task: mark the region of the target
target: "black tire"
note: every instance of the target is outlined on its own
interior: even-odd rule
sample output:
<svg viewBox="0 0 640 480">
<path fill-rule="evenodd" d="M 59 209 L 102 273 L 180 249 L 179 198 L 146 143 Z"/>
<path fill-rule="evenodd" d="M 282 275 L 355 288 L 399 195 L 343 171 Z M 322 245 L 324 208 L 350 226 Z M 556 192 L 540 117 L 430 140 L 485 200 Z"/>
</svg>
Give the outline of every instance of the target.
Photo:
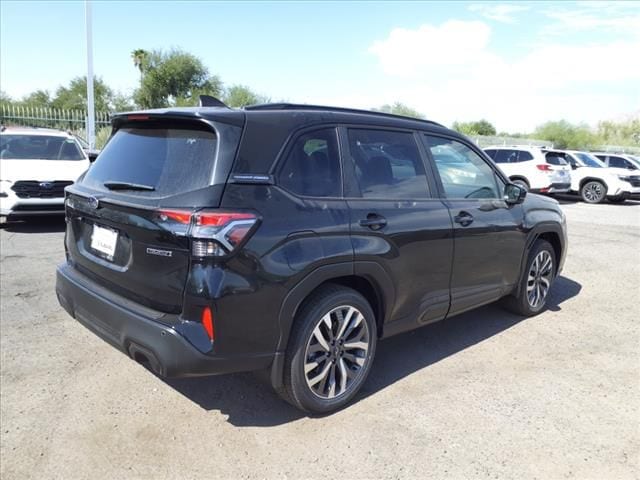
<svg viewBox="0 0 640 480">
<path fill-rule="evenodd" d="M 580 194 L 583 201 L 587 203 L 593 204 L 602 203 L 606 199 L 607 187 L 601 182 L 596 180 L 592 180 L 584 183 L 580 190 Z"/>
<path fill-rule="evenodd" d="M 626 200 L 627 199 L 623 196 L 622 195 L 618 196 L 614 196 L 608 197 L 608 201 L 615 204 L 621 204 L 625 202 Z"/>
<path fill-rule="evenodd" d="M 555 279 L 557 268 L 555 252 L 552 246 L 549 242 L 540 239 L 535 242 L 528 256 L 526 265 L 521 277 L 516 293 L 503 299 L 503 305 L 509 310 L 519 315 L 528 316 L 532 316 L 538 314 L 545 308 L 549 293 Z M 541 302 L 532 302 L 532 300 L 529 289 L 532 285 L 531 274 L 534 269 L 534 262 L 538 259 L 546 259 L 548 257 L 551 261 L 549 275 L 544 275 L 544 279 L 549 282 Z M 543 283 L 539 276 L 534 275 L 533 288 L 538 284 L 543 285 Z"/>
<path fill-rule="evenodd" d="M 530 186 L 526 180 L 520 179 L 514 179 L 516 180 L 512 180 L 512 183 L 519 186 L 524 188 L 527 192 L 528 191 L 530 190 Z"/>
<path fill-rule="evenodd" d="M 374 313 L 366 299 L 355 290 L 337 285 L 330 284 L 321 288 L 304 303 L 296 317 L 285 356 L 284 387 L 280 393 L 283 398 L 297 408 L 308 413 L 324 414 L 341 408 L 351 401 L 361 388 L 369 373 L 375 354 L 377 339 L 377 331 Z M 341 325 L 340 318 L 347 318 L 343 343 L 338 346 L 338 331 L 330 330 L 324 320 L 328 316 L 332 326 L 339 330 Z M 365 336 L 368 349 L 348 349 L 347 345 L 359 345 Z M 321 329 L 319 335 L 330 344 L 329 351 L 325 349 L 318 340 L 317 329 Z M 347 315 L 339 315 L 346 308 L 352 308 L 363 316 L 359 320 L 357 314 L 347 309 Z M 329 369 L 323 380 L 311 385 L 314 380 L 321 376 L 325 369 Z M 305 363 L 308 367 L 316 363 L 317 367 L 305 373 Z M 331 385 L 333 385 L 333 396 L 331 398 Z M 335 344 L 328 342 L 329 337 Z M 361 332 L 368 332 L 367 336 Z M 352 363 L 351 358 L 357 361 Z"/>
</svg>

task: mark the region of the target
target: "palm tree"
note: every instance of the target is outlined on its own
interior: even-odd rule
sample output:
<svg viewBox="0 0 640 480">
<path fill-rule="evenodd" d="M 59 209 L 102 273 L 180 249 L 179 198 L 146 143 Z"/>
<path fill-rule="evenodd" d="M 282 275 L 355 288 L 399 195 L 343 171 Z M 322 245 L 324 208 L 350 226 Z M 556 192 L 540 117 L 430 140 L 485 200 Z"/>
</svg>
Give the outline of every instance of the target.
<svg viewBox="0 0 640 480">
<path fill-rule="evenodd" d="M 145 66 L 145 61 L 148 55 L 147 51 L 143 49 L 137 49 L 132 51 L 131 55 L 134 65 L 134 67 L 139 69 L 140 73 L 140 80 L 142 84 L 142 80 Z"/>
</svg>

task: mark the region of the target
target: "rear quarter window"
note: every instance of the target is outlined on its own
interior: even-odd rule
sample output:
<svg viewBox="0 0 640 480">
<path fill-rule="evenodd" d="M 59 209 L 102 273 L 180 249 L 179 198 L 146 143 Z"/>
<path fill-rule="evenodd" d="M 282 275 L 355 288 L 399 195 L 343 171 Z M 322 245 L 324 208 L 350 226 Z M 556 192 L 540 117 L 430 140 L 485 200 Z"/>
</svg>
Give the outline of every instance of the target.
<svg viewBox="0 0 640 480">
<path fill-rule="evenodd" d="M 118 130 L 109 141 L 89 170 L 82 183 L 92 188 L 106 190 L 104 182 L 124 182 L 153 187 L 154 191 L 127 191 L 127 195 L 135 195 L 151 197 L 163 197 L 204 188 L 210 184 L 215 161 L 218 139 L 213 131 L 195 128 L 128 126 Z"/>
</svg>

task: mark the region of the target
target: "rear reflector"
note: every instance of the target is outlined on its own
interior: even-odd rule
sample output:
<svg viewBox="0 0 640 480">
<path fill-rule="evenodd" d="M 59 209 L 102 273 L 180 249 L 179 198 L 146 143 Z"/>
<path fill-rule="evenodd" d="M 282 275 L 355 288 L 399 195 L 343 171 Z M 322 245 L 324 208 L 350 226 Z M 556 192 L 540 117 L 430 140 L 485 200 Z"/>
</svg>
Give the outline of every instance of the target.
<svg viewBox="0 0 640 480">
<path fill-rule="evenodd" d="M 202 312 L 201 321 L 204 328 L 210 340 L 213 342 L 215 338 L 215 334 L 212 311 L 210 307 L 205 307 Z"/>
</svg>

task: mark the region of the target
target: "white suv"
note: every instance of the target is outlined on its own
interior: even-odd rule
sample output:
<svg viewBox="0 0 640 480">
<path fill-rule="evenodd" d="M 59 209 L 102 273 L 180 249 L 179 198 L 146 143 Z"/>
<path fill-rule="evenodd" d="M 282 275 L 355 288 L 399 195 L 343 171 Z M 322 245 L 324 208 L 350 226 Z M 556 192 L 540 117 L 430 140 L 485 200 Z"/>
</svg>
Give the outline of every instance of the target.
<svg viewBox="0 0 640 480">
<path fill-rule="evenodd" d="M 489 156 L 510 179 L 514 183 L 532 191 L 543 193 L 559 193 L 571 191 L 571 169 L 565 162 L 549 161 L 546 156 L 542 147 L 528 146 L 493 146 L 483 149 Z"/>
<path fill-rule="evenodd" d="M 586 203 L 600 203 L 607 199 L 613 203 L 621 203 L 630 198 L 640 198 L 640 172 L 624 168 L 609 167 L 592 153 L 569 150 L 549 150 L 546 155 L 562 158 L 573 168 L 571 191 L 580 195 Z"/>
<path fill-rule="evenodd" d="M 589 152 L 598 158 L 609 167 L 619 168 L 631 170 L 640 170 L 640 158 L 630 154 L 617 154 L 606 152 Z M 640 172 L 633 172 L 636 173 L 640 173 Z"/>
<path fill-rule="evenodd" d="M 4 223 L 8 218 L 35 215 L 64 214 L 64 188 L 74 183 L 77 178 L 88 169 L 90 163 L 87 156 L 73 135 L 57 130 L 34 128 L 1 127 L 0 136 L 0 222 Z"/>
</svg>

